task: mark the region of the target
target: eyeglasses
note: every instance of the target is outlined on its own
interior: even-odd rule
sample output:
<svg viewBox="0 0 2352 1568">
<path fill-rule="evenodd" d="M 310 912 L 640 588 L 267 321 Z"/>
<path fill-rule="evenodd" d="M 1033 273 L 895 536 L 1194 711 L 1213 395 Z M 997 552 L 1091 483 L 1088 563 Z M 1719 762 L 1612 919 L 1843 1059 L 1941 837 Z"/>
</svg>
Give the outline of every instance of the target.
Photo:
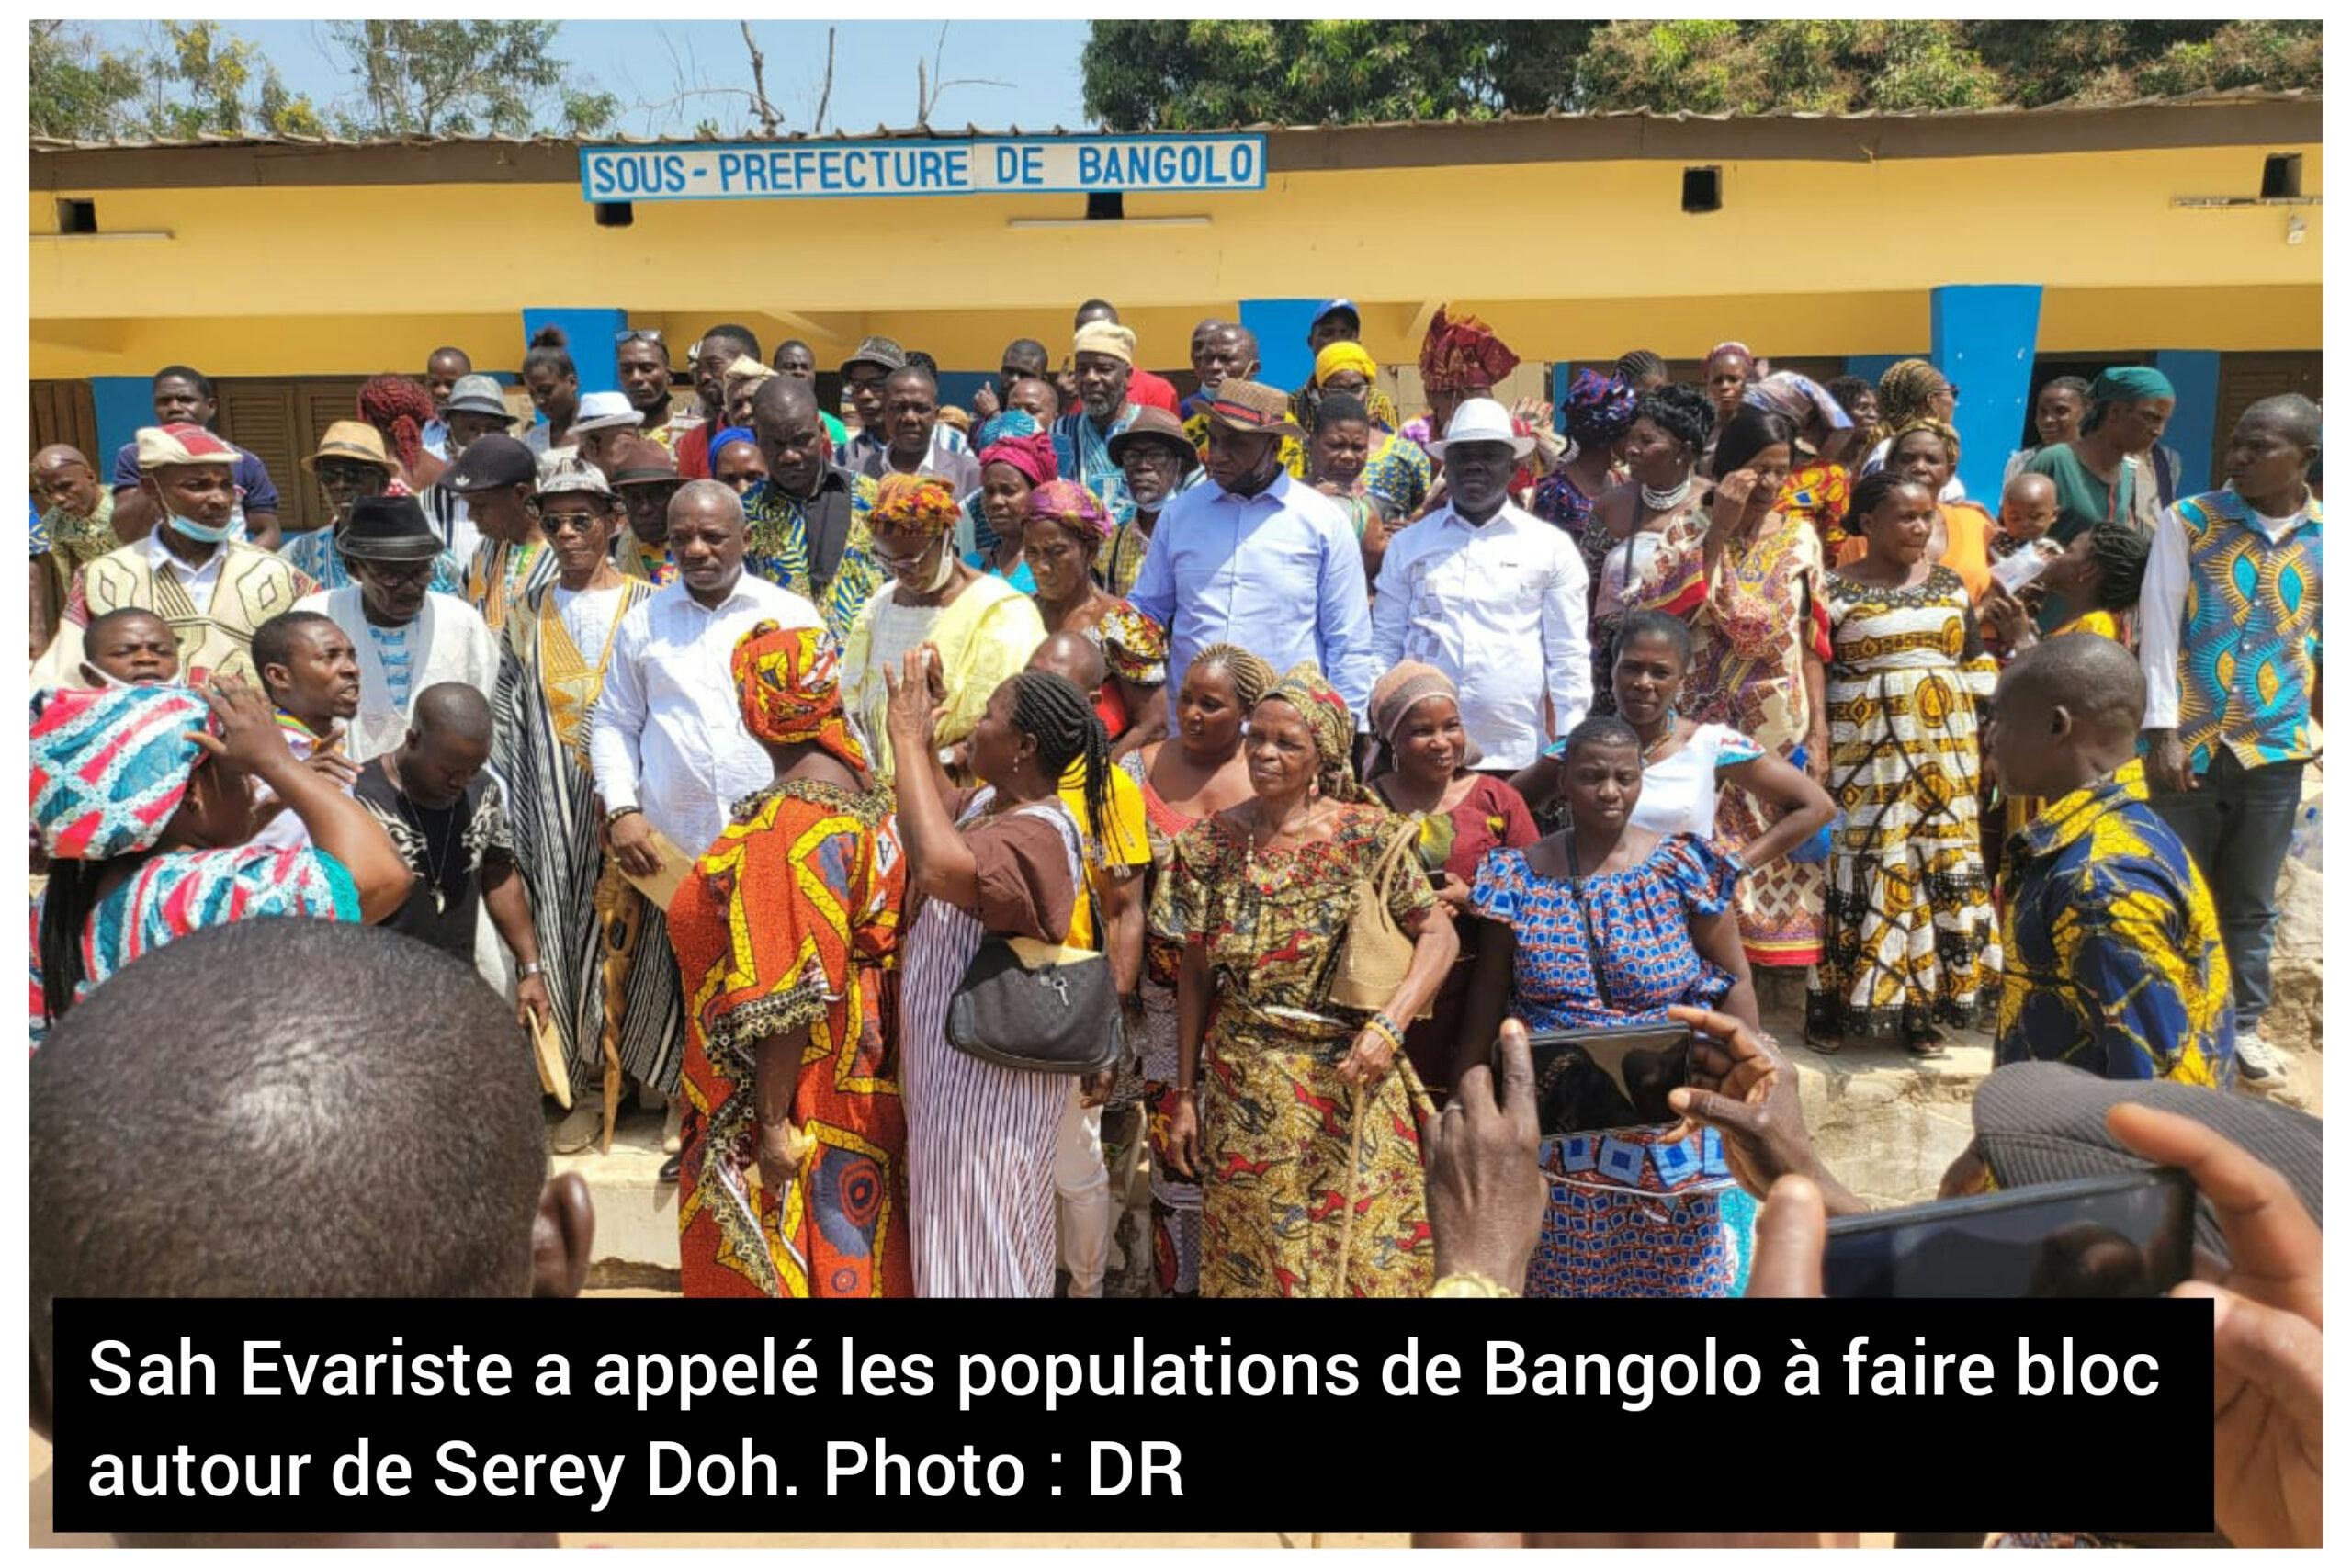
<svg viewBox="0 0 2352 1568">
<path fill-rule="evenodd" d="M 659 329 L 644 329 L 628 328 L 617 331 L 615 334 L 614 341 L 616 346 L 635 341 L 646 341 L 659 345 L 664 344 L 663 334 Z"/>
<path fill-rule="evenodd" d="M 551 536 L 559 535 L 568 529 L 573 529 L 584 534 L 593 530 L 600 520 L 594 513 L 542 513 L 538 520 L 542 531 Z"/>
</svg>

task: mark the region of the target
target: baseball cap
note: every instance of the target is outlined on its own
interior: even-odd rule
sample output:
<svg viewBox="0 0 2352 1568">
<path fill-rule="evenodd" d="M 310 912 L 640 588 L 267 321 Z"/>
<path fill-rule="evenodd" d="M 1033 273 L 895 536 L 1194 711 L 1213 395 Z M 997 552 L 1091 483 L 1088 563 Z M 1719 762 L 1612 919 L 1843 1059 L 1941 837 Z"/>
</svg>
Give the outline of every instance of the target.
<svg viewBox="0 0 2352 1568">
<path fill-rule="evenodd" d="M 537 458 L 525 444 L 508 435 L 492 433 L 479 436 L 460 452 L 438 481 L 444 488 L 461 495 L 502 487 L 536 481 L 538 471 Z"/>
</svg>

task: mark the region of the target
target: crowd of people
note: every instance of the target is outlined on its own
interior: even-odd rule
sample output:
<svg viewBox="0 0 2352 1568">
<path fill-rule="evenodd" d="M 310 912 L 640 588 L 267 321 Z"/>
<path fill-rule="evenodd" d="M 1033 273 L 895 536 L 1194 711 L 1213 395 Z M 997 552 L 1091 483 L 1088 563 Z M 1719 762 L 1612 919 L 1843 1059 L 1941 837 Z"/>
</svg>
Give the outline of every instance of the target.
<svg viewBox="0 0 2352 1568">
<path fill-rule="evenodd" d="M 560 334 L 534 337 L 519 371 L 537 415 L 519 434 L 499 383 L 450 347 L 413 378 L 376 377 L 304 462 L 332 513 L 295 532 L 260 461 L 213 430 L 211 384 L 184 366 L 155 376 L 155 417 L 110 465 L 52 446 L 33 463 L 33 1033 L 38 1043 L 143 953 L 203 928 L 276 915 L 380 925 L 469 964 L 528 1027 L 560 1154 L 608 1149 L 630 1098 L 662 1118 L 687 1295 L 994 1295 L 1102 1294 L 1131 1174 L 1148 1168 L 1151 1278 L 1164 1295 L 1736 1294 L 1755 1264 L 1760 1105 L 1792 1116 L 1793 1078 L 1761 998 L 1802 984 L 1804 1047 L 1883 1042 L 1932 1059 L 1957 1031 L 1990 1027 L 1996 1059 L 2227 1094 L 2284 1088 L 2289 1068 L 2262 1035 L 2278 875 L 2319 739 L 2320 411 L 2290 395 L 2238 412 L 2219 490 L 2185 495 L 2161 446 L 2173 389 L 2139 366 L 2048 388 L 1995 508 L 1965 494 L 1951 382 L 1924 360 L 1824 386 L 1724 343 L 1687 387 L 1646 351 L 1577 374 L 1559 410 L 1494 398 L 1519 358 L 1476 316 L 1437 311 L 1419 360 L 1427 413 L 1403 420 L 1341 299 L 1315 314 L 1304 387 L 1267 385 L 1247 326 L 1202 321 L 1187 392 L 1140 367 L 1135 334 L 1099 299 L 1077 311 L 1064 359 L 1020 339 L 968 411 L 943 406 L 935 363 L 877 336 L 843 363 L 841 412 L 823 408 L 809 348 L 716 325 L 685 355 L 698 409 L 673 410 L 677 368 L 660 332 L 618 334 L 618 389 L 586 390 Z M 1676 1123 L 1544 1140 L 1542 1241 L 1511 1279 L 1440 1279 L 1426 1137 L 1504 1030 L 1635 1026 L 1696 1016 L 1754 1070 Z M 1082 1062 L 1041 1054 L 1070 1033 L 1110 1043 Z"/>
</svg>

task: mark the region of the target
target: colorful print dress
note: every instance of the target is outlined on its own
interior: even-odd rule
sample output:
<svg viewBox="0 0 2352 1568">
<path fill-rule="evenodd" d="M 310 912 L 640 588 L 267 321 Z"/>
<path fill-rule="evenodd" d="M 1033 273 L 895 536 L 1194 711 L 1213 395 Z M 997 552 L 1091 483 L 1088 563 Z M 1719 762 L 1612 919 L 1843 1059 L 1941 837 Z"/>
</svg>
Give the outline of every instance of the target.
<svg viewBox="0 0 2352 1568">
<path fill-rule="evenodd" d="M 1989 696 L 1998 671 L 1978 640 L 1965 586 L 1957 572 L 1938 564 L 1917 587 L 1881 588 L 1831 574 L 1822 594 L 1834 645 L 1826 684 L 1830 727 L 1830 789 L 1843 818 L 1834 829 L 1823 918 L 1825 951 L 1808 989 L 1807 1032 L 1927 1036 L 1939 1024 L 1973 1028 L 1996 995 L 2001 956 L 1979 841 L 1977 700 Z"/>
<path fill-rule="evenodd" d="M 194 931 L 248 919 L 273 917 L 305 917 L 353 922 L 361 919 L 356 890 L 347 869 L 332 855 L 311 847 L 274 848 L 250 845 L 203 850 L 172 850 L 151 855 L 96 904 L 82 940 L 84 979 L 74 991 L 77 1002 L 136 958 Z M 47 1031 L 39 955 L 40 901 L 31 906 L 30 1022 L 34 1045 L 41 1044 Z"/>
<path fill-rule="evenodd" d="M 1645 861 L 1629 869 L 1581 877 L 1581 889 L 1532 870 L 1522 849 L 1501 849 L 1486 857 L 1472 889 L 1471 908 L 1484 919 L 1511 927 L 1516 942 L 1510 1013 L 1533 1031 L 1624 1026 L 1661 1021 L 1669 1005 L 1715 1006 L 1730 992 L 1735 978 L 1700 955 L 1688 935 L 1690 917 L 1722 914 L 1743 869 L 1739 862 L 1689 835 L 1664 837 Z M 1726 1296 L 1742 1282 L 1753 1206 L 1732 1177 L 1713 1132 L 1669 1145 L 1663 1128 L 1632 1127 L 1544 1139 L 1539 1155 L 1550 1183 L 1550 1201 L 1524 1291 L 1528 1296 Z"/>
<path fill-rule="evenodd" d="M 682 1292 L 691 1296 L 905 1297 L 913 1294 L 907 1232 L 906 1129 L 895 1063 L 884 1031 L 883 967 L 895 954 L 906 874 L 887 789 L 856 792 L 826 783 L 791 781 L 748 797 L 670 902 L 667 923 L 688 995 L 679 1213 Z M 811 1160 L 780 1194 L 746 1182 L 743 1172 L 757 1147 L 756 1043 L 765 1035 L 806 1028 L 792 1121 L 816 1145 Z"/>
<path fill-rule="evenodd" d="M 1803 672 L 1808 651 L 1826 660 L 1829 651 L 1822 593 L 1825 571 L 1820 535 L 1809 523 L 1774 512 L 1750 535 L 1726 543 L 1711 578 L 1702 563 L 1706 517 L 1695 508 L 1670 525 L 1644 597 L 1627 605 L 1687 615 L 1693 626 L 1694 649 L 1684 688 L 1683 709 L 1700 723 L 1726 725 L 1793 764 L 1814 718 Z M 1742 937 L 1751 966 L 1804 967 L 1820 958 L 1824 868 L 1784 857 L 1744 877 L 1735 897 Z M 1714 840 L 1734 852 L 1764 834 L 1773 820 L 1749 792 L 1726 784 L 1718 809 Z"/>
<path fill-rule="evenodd" d="M 1336 1075 L 1360 1028 L 1360 1019 L 1337 1017 L 1325 998 L 1358 884 L 1398 825 L 1380 807 L 1345 806 L 1329 840 L 1254 852 L 1245 833 L 1211 816 L 1179 836 L 1153 902 L 1149 928 L 1163 940 L 1204 944 L 1216 996 L 1201 1066 L 1204 1204 L 1200 1285 L 1204 1296 L 1421 1296 L 1433 1284 L 1433 1252 L 1424 1197 L 1419 1126 L 1430 1104 L 1409 1060 L 1399 1058 L 1385 1078 L 1361 1097 Z M 1425 879 L 1400 878 L 1391 912 L 1408 921 L 1436 903 Z"/>
<path fill-rule="evenodd" d="M 1144 949 L 1142 1078 L 1149 1156 L 1154 1276 L 1159 1295 L 1188 1298 L 1198 1294 L 1203 1199 L 1199 1181 L 1180 1172 L 1170 1158 L 1168 1128 L 1176 1097 L 1179 1054 L 1175 993 L 1183 942 L 1159 933 L 1148 921 Z M 1141 788 L 1155 883 L 1165 878 L 1172 860 L 1175 840 L 1201 819 L 1176 812 L 1152 789 L 1136 750 L 1119 760 Z"/>
</svg>

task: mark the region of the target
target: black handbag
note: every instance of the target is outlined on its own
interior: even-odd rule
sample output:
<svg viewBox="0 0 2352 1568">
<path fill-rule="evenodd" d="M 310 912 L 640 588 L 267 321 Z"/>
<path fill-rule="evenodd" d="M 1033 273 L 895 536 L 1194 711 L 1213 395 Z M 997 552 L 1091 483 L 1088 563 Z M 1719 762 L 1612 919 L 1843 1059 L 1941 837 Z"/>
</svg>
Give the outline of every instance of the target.
<svg viewBox="0 0 2352 1568">
<path fill-rule="evenodd" d="M 1085 1077 L 1106 1071 L 1121 1061 L 1125 1049 L 1124 1022 L 1110 964 L 1104 954 L 1024 939 L 985 936 L 950 1001 L 945 1030 L 948 1044 L 963 1053 L 1012 1069 Z"/>
<path fill-rule="evenodd" d="M 993 933 L 985 935 L 951 998 L 944 1029 L 948 1045 L 965 1054 L 1012 1069 L 1071 1076 L 1093 1076 L 1114 1067 L 1125 1055 L 1124 1021 L 1111 966 L 1102 951 L 1101 911 L 1090 901 L 1097 952 Z M 1076 857 L 1079 876 L 1087 874 L 1082 851 Z"/>
</svg>

